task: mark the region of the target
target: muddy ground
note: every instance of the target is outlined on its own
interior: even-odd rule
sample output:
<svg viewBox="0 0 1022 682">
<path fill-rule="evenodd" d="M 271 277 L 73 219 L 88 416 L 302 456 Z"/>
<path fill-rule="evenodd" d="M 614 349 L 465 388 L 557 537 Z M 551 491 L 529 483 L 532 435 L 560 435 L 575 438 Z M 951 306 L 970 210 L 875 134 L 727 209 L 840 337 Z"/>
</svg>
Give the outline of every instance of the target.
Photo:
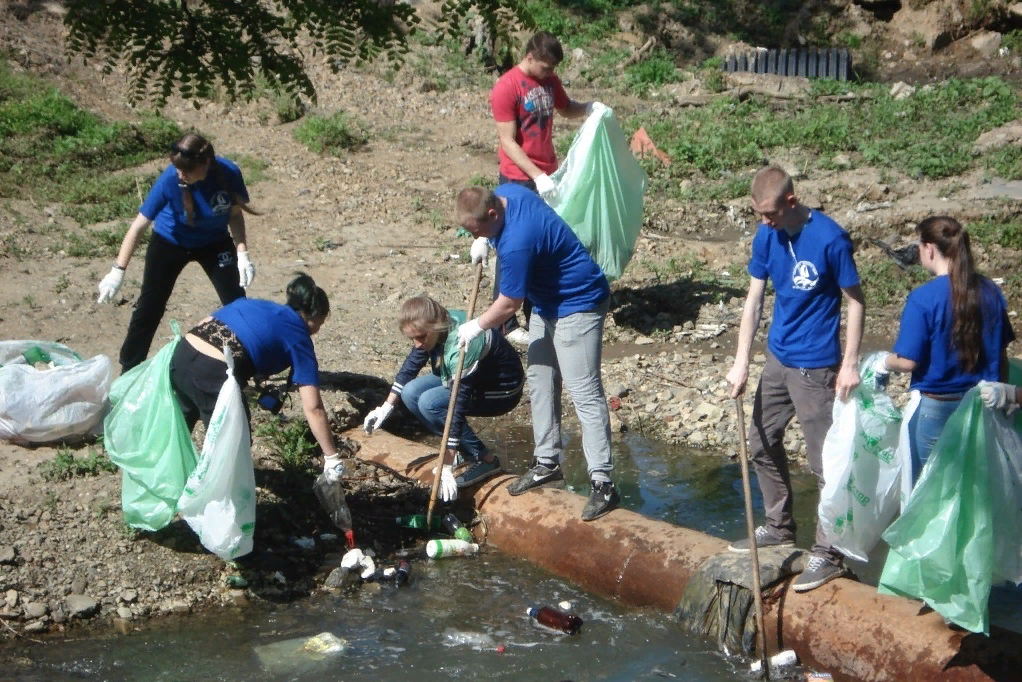
<svg viewBox="0 0 1022 682">
<path fill-rule="evenodd" d="M 438 92 L 409 70 L 392 77 L 375 68 L 331 72 L 314 68 L 321 111 L 347 110 L 370 124 L 372 135 L 367 146 L 340 159 L 314 155 L 290 136 L 294 124 L 274 125 L 263 104 L 211 103 L 198 110 L 173 100 L 165 112 L 184 129 L 196 128 L 214 139 L 218 153 L 232 158 L 248 156 L 267 161 L 266 179 L 249 184 L 252 206 L 264 214 L 248 220 L 249 249 L 258 273 L 248 295 L 279 300 L 293 271 L 304 270 L 331 294 L 333 313 L 316 339 L 328 407 L 336 410 L 338 429 L 355 425 L 382 397 L 409 347 L 393 322 L 400 300 L 425 291 L 453 307 L 467 307 L 472 275 L 467 259 L 470 239 L 458 237 L 450 219 L 454 192 L 479 177 L 496 177 L 495 138 L 484 83 Z M 56 448 L 0 446 L 0 637 L 40 637 L 84 623 L 129 629 L 153 615 L 187 612 L 214 604 L 299 598 L 318 588 L 342 549 L 321 535 L 332 532 L 310 493 L 311 475 L 287 478 L 268 439 L 257 434 L 254 451 L 260 496 L 259 543 L 274 554 L 249 567 L 233 568 L 203 551 L 182 521 L 155 535 L 126 530 L 119 515 L 120 475 L 108 473 L 54 482 L 44 480 L 39 466 L 55 457 Z M 743 270 L 754 221 L 745 201 L 682 203 L 649 196 L 647 225 L 628 273 L 616 284 L 606 337 L 605 384 L 622 405 L 614 413 L 616 430 L 642 425 L 645 433 L 703 448 L 710 455 L 730 455 L 736 446 L 732 406 L 725 398 L 723 378 L 730 365 L 744 291 L 727 280 Z M 57 340 L 88 356 L 101 353 L 116 358 L 140 284 L 142 252 L 135 254 L 116 305 L 96 305 L 96 285 L 109 268 L 110 258 L 69 258 L 62 249 L 61 230 L 80 229 L 55 206 L 40 205 L 29 198 L 6 200 L 0 210 L 0 232 L 17 233 L 26 253 L 19 259 L 0 257 L 0 338 Z M 1017 212 L 1017 203 L 978 198 L 983 180 L 978 173 L 932 183 L 861 168 L 813 173 L 797 180 L 799 193 L 847 226 L 857 244 L 859 263 L 885 258 L 866 238 L 907 239 L 916 220 L 935 211 L 978 216 L 998 208 Z M 43 11 L 21 20 L 4 17 L 0 34 L 15 60 L 61 87 L 85 107 L 117 120 L 135 115 L 125 104 L 123 79 L 68 61 L 62 53 L 60 24 Z M 416 536 L 398 533 L 385 519 L 421 507 L 424 492 L 366 464 L 354 472 L 352 506 L 360 539 L 384 553 L 415 543 Z M 214 293 L 199 267 L 189 267 L 179 280 L 165 318 L 190 325 L 218 307 Z M 866 349 L 890 348 L 900 304 L 868 310 Z M 916 57 L 916 72 L 902 69 L 890 75 L 924 81 L 947 73 L 950 63 L 981 62 L 989 69 L 1014 69 L 968 53 L 968 60 Z M 569 87 L 574 98 L 603 100 L 623 118 L 653 105 L 634 96 Z M 994 248 L 980 252 L 981 265 L 994 277 L 1016 271 L 1018 254 Z M 688 270 L 664 270 L 673 261 L 721 274 L 711 285 Z M 230 589 L 225 580 L 246 569 L 249 589 Z M 317 537 L 315 550 L 300 550 L 292 537 Z M 527 400 L 506 421 L 528 422 Z M 795 457 L 802 445 L 794 427 L 786 442 Z M 424 437 L 397 418 L 392 426 L 413 437 Z M 890 203 L 890 207 L 856 212 L 862 202 Z M 796 154 L 781 155 L 776 161 L 795 165 Z M 561 121 L 556 132 L 570 131 L 576 124 Z M 141 174 L 163 166 L 157 162 L 136 170 Z M 891 49 L 910 49 L 892 38 Z"/>
</svg>

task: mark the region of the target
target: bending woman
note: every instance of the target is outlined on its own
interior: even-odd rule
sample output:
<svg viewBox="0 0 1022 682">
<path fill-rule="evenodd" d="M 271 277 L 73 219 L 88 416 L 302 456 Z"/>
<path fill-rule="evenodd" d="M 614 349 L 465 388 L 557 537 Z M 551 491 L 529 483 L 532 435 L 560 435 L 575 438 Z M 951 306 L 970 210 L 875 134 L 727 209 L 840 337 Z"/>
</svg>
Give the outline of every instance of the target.
<svg viewBox="0 0 1022 682">
<path fill-rule="evenodd" d="M 507 414 L 517 406 L 521 398 L 524 384 L 524 371 L 518 355 L 503 335 L 491 329 L 472 341 L 465 354 L 460 384 L 449 436 L 445 461 L 454 461 L 459 450 L 473 465 L 454 479 L 451 464 L 443 467 L 441 487 L 444 502 L 457 498 L 457 490 L 483 481 L 503 471 L 499 459 L 490 452 L 467 423 L 465 416 L 493 417 Z M 427 295 L 408 299 L 402 305 L 398 325 L 402 333 L 412 341 L 413 346 L 396 377 L 387 400 L 365 417 L 364 428 L 368 434 L 382 425 L 400 399 L 414 416 L 434 434 L 442 436 L 451 395 L 450 387 L 459 356 L 457 327 L 466 321 L 466 312 L 458 310 L 449 310 Z M 416 378 L 427 362 L 431 365 L 432 373 Z"/>
<path fill-rule="evenodd" d="M 170 164 L 157 180 L 123 239 L 115 264 L 99 285 L 99 303 L 111 302 L 121 287 L 126 269 L 146 229 L 153 224 L 153 232 L 147 249 L 140 293 L 120 353 L 122 374 L 145 360 L 178 276 L 189 262 L 198 262 L 206 272 L 223 305 L 242 297 L 256 275 L 247 252 L 245 221 L 242 211 L 255 213 L 247 208 L 249 197 L 239 167 L 229 160 L 215 156 L 212 144 L 200 135 L 190 132 L 171 147 Z"/>
<path fill-rule="evenodd" d="M 884 356 L 878 371 L 912 372 L 911 389 L 919 392 L 918 407 L 910 414 L 906 409 L 913 483 L 917 480 L 928 457 L 945 424 L 967 391 L 982 381 L 998 381 L 1007 376 L 1006 347 L 1015 337 L 1007 315 L 1005 299 L 993 281 L 976 272 L 967 232 L 956 219 L 942 216 L 927 218 L 918 225 L 921 265 L 935 277 L 909 293 L 902 315 L 899 334 L 892 353 Z"/>
<path fill-rule="evenodd" d="M 170 367 L 170 378 L 190 430 L 199 418 L 208 426 L 221 388 L 226 380 L 226 365 L 222 347 L 228 346 L 234 359 L 236 380 L 243 387 L 254 375 L 269 376 L 291 368 L 293 382 L 298 386 L 304 413 L 312 432 L 324 455 L 324 472 L 334 480 L 340 479 L 341 463 L 318 387 L 318 364 L 311 336 L 319 331 L 329 313 L 328 295 L 307 274 L 299 273 L 287 286 L 287 305 L 259 299 L 240 298 L 218 310 L 190 330 L 176 348 Z"/>
</svg>

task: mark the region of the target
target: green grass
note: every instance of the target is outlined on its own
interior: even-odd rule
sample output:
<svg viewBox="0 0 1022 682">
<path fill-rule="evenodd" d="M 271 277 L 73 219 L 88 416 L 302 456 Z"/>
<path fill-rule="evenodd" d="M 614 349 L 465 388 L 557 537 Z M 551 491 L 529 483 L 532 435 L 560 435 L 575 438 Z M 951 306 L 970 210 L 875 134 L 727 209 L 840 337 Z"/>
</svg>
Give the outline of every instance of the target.
<svg viewBox="0 0 1022 682">
<path fill-rule="evenodd" d="M 965 224 L 971 239 L 985 245 L 996 244 L 1006 248 L 1022 249 L 1022 220 L 1004 220 L 993 217 L 989 217 L 984 219 Z"/>
<path fill-rule="evenodd" d="M 1022 180 L 1022 147 L 1010 145 L 996 149 L 984 156 L 985 167 L 999 178 L 1010 181 L 1017 180 Z"/>
<path fill-rule="evenodd" d="M 266 172 L 269 166 L 269 162 L 257 157 L 247 155 L 243 155 L 235 159 L 235 161 L 243 173 L 244 179 L 247 185 L 250 185 L 264 181 L 273 177 Z"/>
<path fill-rule="evenodd" d="M 363 124 L 355 118 L 344 112 L 337 112 L 328 116 L 310 115 L 293 130 L 294 138 L 316 153 L 342 156 L 348 151 L 356 150 L 368 142 L 369 136 Z"/>
<path fill-rule="evenodd" d="M 493 189 L 496 185 L 495 179 L 490 175 L 485 175 L 476 173 L 469 180 L 469 186 L 478 186 L 490 189 Z"/>
<path fill-rule="evenodd" d="M 79 231 L 66 233 L 63 248 L 67 256 L 83 258 L 110 257 L 116 256 L 126 233 L 128 229 L 128 223 L 123 223 L 117 227 L 92 229 L 83 228 Z M 147 230 L 142 233 L 140 244 L 147 244 L 152 230 Z"/>
<path fill-rule="evenodd" d="M 258 427 L 255 432 L 256 436 L 268 439 L 274 456 L 286 476 L 295 480 L 310 477 L 315 471 L 313 456 L 317 446 L 315 442 L 310 439 L 311 435 L 307 422 L 303 419 L 297 419 L 286 422 L 275 417 L 269 422 Z"/>
<path fill-rule="evenodd" d="M 649 57 L 625 69 L 625 77 L 630 89 L 638 95 L 647 95 L 651 89 L 661 87 L 666 84 L 678 82 L 681 78 L 681 72 L 674 63 L 674 58 L 665 50 L 659 49 L 652 52 Z"/>
<path fill-rule="evenodd" d="M 133 175 L 110 175 L 166 155 L 170 145 L 180 136 L 180 130 L 173 122 L 158 115 L 145 115 L 136 123 L 110 122 L 80 108 L 69 98 L 39 79 L 14 72 L 6 61 L 0 59 L 0 197 L 32 198 L 41 202 L 62 202 L 68 215 L 82 222 L 93 222 L 134 215 L 139 204 Z"/>
<path fill-rule="evenodd" d="M 930 279 L 930 275 L 919 265 L 903 270 L 887 258 L 881 260 L 860 262 L 857 267 L 867 306 L 885 306 L 903 302 L 908 293 L 914 288 Z"/>
<path fill-rule="evenodd" d="M 50 481 L 68 480 L 85 476 L 93 476 L 105 473 L 114 473 L 119 469 L 106 455 L 102 450 L 97 451 L 90 448 L 87 456 L 76 457 L 70 448 L 62 445 L 52 461 L 43 463 L 39 467 L 40 473 L 45 480 Z"/>
</svg>

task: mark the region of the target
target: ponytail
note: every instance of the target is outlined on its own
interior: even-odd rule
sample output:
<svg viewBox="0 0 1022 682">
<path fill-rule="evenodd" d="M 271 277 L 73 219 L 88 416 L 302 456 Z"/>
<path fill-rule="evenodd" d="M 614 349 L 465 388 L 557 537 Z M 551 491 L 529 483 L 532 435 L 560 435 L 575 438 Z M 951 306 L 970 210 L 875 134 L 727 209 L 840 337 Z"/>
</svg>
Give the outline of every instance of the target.
<svg viewBox="0 0 1022 682">
<path fill-rule="evenodd" d="M 306 320 L 314 319 L 320 317 L 324 317 L 330 312 L 330 306 L 327 294 L 324 290 L 316 285 L 312 277 L 305 273 L 299 271 L 286 288 L 287 305 L 296 311 Z"/>
<path fill-rule="evenodd" d="M 186 172 L 191 172 L 204 163 L 209 163 L 206 179 L 214 186 L 220 187 L 221 183 L 221 169 L 216 160 L 214 147 L 210 141 L 196 133 L 188 133 L 171 146 L 170 162 L 177 168 Z M 193 198 L 187 186 L 180 186 L 182 200 L 188 225 L 194 225 L 195 207 Z M 249 208 L 238 193 L 231 192 L 231 203 L 238 206 L 244 211 L 253 215 L 261 215 L 261 213 Z"/>
<path fill-rule="evenodd" d="M 917 228 L 921 241 L 927 244 L 934 244 L 941 255 L 948 259 L 951 300 L 952 324 L 951 340 L 953 349 L 957 352 L 959 364 L 964 371 L 971 372 L 982 366 L 984 359 L 982 294 L 986 279 L 976 271 L 968 233 L 957 220 L 944 216 L 926 218 Z"/>
</svg>

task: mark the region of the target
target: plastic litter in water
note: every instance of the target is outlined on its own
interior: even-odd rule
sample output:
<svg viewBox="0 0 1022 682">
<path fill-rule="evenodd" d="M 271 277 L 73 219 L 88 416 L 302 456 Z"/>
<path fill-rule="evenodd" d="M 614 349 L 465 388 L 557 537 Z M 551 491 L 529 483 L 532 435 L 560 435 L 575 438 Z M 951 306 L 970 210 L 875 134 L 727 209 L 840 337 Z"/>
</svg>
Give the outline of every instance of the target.
<svg viewBox="0 0 1022 682">
<path fill-rule="evenodd" d="M 455 539 L 442 539 L 440 540 L 431 540 L 427 543 L 426 548 L 427 556 L 432 559 L 444 558 L 458 556 L 467 556 L 476 554 L 479 550 L 478 544 Z"/>
<path fill-rule="evenodd" d="M 395 571 L 395 582 L 398 587 L 405 585 L 408 581 L 410 577 L 411 567 L 408 561 L 400 561 Z"/>
<path fill-rule="evenodd" d="M 315 548 L 315 540 L 310 537 L 298 537 L 296 538 L 291 538 L 291 543 L 300 548 L 306 550 L 311 550 Z"/>
<path fill-rule="evenodd" d="M 771 672 L 798 664 L 797 654 L 791 649 L 779 652 L 768 659 L 768 663 Z M 758 660 L 751 665 L 750 672 L 754 674 L 762 673 L 762 661 Z"/>
<path fill-rule="evenodd" d="M 474 539 L 471 533 L 453 513 L 448 513 L 442 518 L 442 522 L 445 529 L 456 539 L 471 543 Z"/>
<path fill-rule="evenodd" d="M 447 646 L 467 646 L 477 650 L 487 650 L 496 649 L 497 645 L 494 639 L 489 634 L 464 631 L 459 631 L 452 628 L 449 628 L 444 631 L 444 644 Z"/>
<path fill-rule="evenodd" d="M 534 619 L 540 624 L 546 627 L 564 632 L 571 635 L 578 634 L 583 624 L 582 618 L 575 614 L 559 611 L 548 606 L 541 607 L 531 607 L 526 610 L 527 614 Z"/>
<path fill-rule="evenodd" d="M 559 608 L 565 611 L 569 611 L 572 607 L 572 606 L 571 602 L 567 601 L 563 601 L 558 604 Z"/>
<path fill-rule="evenodd" d="M 321 533 L 320 536 L 320 540 L 324 542 L 333 542 L 339 540 L 338 535 L 331 533 Z"/>
<path fill-rule="evenodd" d="M 347 645 L 347 641 L 327 631 L 314 636 L 286 640 L 257 647 L 254 650 L 264 669 L 273 675 L 293 675 L 307 672 L 319 666 L 324 661 L 343 652 Z"/>
</svg>

